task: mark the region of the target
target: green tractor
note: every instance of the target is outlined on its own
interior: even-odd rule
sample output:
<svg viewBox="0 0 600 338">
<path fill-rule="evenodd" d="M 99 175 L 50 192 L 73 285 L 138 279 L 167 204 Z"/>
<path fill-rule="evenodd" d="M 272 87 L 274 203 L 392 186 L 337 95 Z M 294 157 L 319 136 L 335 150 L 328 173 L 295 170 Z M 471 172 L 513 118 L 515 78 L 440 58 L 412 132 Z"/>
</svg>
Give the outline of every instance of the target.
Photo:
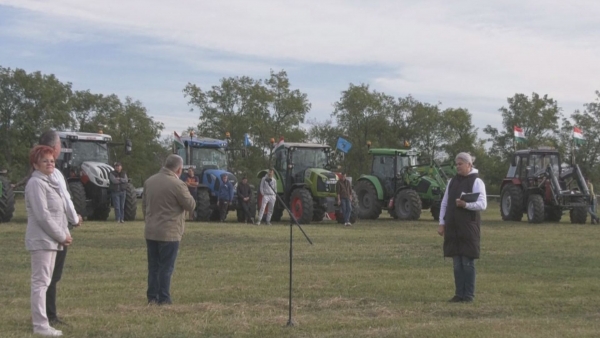
<svg viewBox="0 0 600 338">
<path fill-rule="evenodd" d="M 330 171 L 330 156 L 331 148 L 327 145 L 304 143 L 291 143 L 279 142 L 275 147 L 274 153 L 275 163 L 274 167 L 277 184 L 277 193 L 288 206 L 300 224 L 308 224 L 312 222 L 320 222 L 330 213 L 335 212 L 337 223 L 343 223 L 341 208 L 337 203 L 336 184 L 339 178 L 337 174 Z M 278 200 L 275 204 L 272 217 L 272 221 L 280 221 L 284 211 L 284 207 Z M 357 198 L 353 192 L 353 208 L 350 220 L 353 224 L 357 219 Z M 258 178 L 261 178 L 267 174 L 268 170 L 264 170 L 258 173 Z M 262 196 L 259 196 L 258 200 L 259 206 Z"/>
<path fill-rule="evenodd" d="M 430 209 L 434 219 L 439 220 L 440 207 L 449 176 L 453 176 L 457 172 L 452 165 L 441 167 L 434 163 L 430 165 L 417 165 L 418 152 L 413 150 L 399 149 L 373 148 L 368 151 L 373 157 L 371 175 L 361 175 L 354 188 L 358 197 L 359 217 L 365 219 L 377 219 L 381 213 L 383 209 L 387 209 L 389 214 L 395 219 L 408 220 L 416 220 L 420 218 L 422 209 Z"/>
</svg>

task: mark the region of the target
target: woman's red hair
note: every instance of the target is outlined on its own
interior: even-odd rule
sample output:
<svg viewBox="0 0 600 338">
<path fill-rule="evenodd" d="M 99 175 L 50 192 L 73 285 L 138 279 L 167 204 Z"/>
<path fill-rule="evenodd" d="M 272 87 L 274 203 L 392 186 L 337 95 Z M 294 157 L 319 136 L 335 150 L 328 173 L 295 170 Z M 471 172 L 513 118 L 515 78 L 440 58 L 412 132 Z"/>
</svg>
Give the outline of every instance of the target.
<svg viewBox="0 0 600 338">
<path fill-rule="evenodd" d="M 30 152 L 29 157 L 31 167 L 35 164 L 46 155 L 50 155 L 54 158 L 54 149 L 51 147 L 42 145 L 38 145 L 33 148 Z"/>
</svg>

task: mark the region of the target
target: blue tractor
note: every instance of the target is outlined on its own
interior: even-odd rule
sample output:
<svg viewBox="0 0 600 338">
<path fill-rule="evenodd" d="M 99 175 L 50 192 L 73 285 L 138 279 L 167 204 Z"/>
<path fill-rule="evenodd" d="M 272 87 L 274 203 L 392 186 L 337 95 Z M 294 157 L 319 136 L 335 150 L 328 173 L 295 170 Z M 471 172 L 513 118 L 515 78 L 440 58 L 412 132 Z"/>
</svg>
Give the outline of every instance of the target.
<svg viewBox="0 0 600 338">
<path fill-rule="evenodd" d="M 184 171 L 190 167 L 194 168 L 196 175 L 200 177 L 200 183 L 196 199 L 196 208 L 194 214 L 194 220 L 200 221 L 219 220 L 219 213 L 217 205 L 217 193 L 222 182 L 221 175 L 226 174 L 234 189 L 237 188 L 237 178 L 228 171 L 227 141 L 203 137 L 188 136 L 181 138 L 182 147 L 175 147 L 174 152 L 183 158 L 184 162 Z M 237 208 L 237 196 L 235 196 L 233 202 L 229 207 L 229 211 Z"/>
</svg>

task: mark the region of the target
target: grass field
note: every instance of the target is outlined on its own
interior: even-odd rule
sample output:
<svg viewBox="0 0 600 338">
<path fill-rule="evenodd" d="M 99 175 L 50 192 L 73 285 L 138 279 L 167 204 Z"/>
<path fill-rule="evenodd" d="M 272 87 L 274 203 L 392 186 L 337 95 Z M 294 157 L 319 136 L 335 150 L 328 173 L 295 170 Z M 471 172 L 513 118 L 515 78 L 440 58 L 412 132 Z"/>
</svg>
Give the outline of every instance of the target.
<svg viewBox="0 0 600 338">
<path fill-rule="evenodd" d="M 348 229 L 331 222 L 303 227 L 315 244 L 309 245 L 298 230 L 294 229 L 294 327 L 286 327 L 288 312 L 289 227 L 283 225 L 257 226 L 234 223 L 232 214 L 228 223 L 188 223 L 171 285 L 174 305 L 159 307 L 146 305 L 146 253 L 142 220 L 121 225 L 113 222 L 87 222 L 80 228 L 73 231 L 74 243 L 69 251 L 63 279 L 59 284 L 58 301 L 59 314 L 71 326 L 59 328 L 69 337 L 540 337 L 600 337 L 600 227 L 589 225 L 570 225 L 566 216 L 561 223 L 537 225 L 500 221 L 497 203 L 492 203 L 483 215 L 481 259 L 477 263 L 476 301 L 471 304 L 446 303 L 453 295 L 452 260 L 442 258 L 441 239 L 436 232 L 437 225 L 427 211 L 418 222 L 396 222 L 388 218 L 368 222 L 363 221 Z M 0 225 L 0 337 L 32 337 L 29 302 L 30 254 L 24 249 L 25 212 L 20 200 L 13 222 Z"/>
</svg>

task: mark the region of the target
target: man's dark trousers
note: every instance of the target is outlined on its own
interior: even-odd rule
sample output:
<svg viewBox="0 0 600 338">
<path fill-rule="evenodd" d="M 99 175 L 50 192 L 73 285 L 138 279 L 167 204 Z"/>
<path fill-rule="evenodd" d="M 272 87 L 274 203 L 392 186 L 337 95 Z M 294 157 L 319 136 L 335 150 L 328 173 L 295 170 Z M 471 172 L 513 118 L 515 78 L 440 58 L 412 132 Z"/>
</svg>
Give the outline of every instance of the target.
<svg viewBox="0 0 600 338">
<path fill-rule="evenodd" d="M 48 287 L 46 295 L 46 311 L 48 320 L 52 321 L 58 319 L 57 315 L 56 304 L 56 285 L 61 279 L 65 261 L 67 253 L 67 246 L 63 246 L 63 251 L 57 251 L 54 269 L 52 277 L 51 282 Z"/>
<path fill-rule="evenodd" d="M 147 297 L 149 303 L 166 304 L 171 304 L 170 289 L 171 278 L 173 273 L 178 252 L 179 242 L 177 241 L 170 242 L 162 241 L 146 240 L 147 244 L 148 268 L 148 284 Z"/>
</svg>

